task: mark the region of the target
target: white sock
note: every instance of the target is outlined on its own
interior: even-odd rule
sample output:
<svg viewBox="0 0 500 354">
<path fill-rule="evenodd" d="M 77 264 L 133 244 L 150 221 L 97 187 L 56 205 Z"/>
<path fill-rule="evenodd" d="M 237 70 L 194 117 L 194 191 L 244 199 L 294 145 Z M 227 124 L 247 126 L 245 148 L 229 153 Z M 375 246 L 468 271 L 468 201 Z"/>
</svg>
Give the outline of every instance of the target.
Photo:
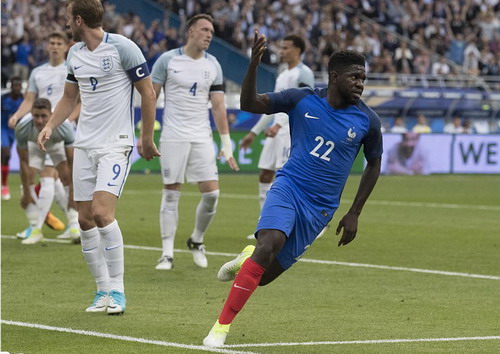
<svg viewBox="0 0 500 354">
<path fill-rule="evenodd" d="M 78 216 L 78 211 L 73 208 L 67 208 L 66 216 L 68 221 L 68 227 L 70 228 L 74 228 L 79 229 Z"/>
<path fill-rule="evenodd" d="M 204 235 L 213 218 L 216 212 L 219 194 L 219 190 L 215 190 L 210 192 L 202 193 L 202 197 L 197 207 L 196 214 L 195 227 L 193 232 L 191 236 L 191 240 L 196 243 L 203 243 Z"/>
<path fill-rule="evenodd" d="M 104 246 L 104 256 L 107 265 L 109 276 L 109 282 L 110 290 L 116 290 L 124 293 L 124 284 L 123 280 L 124 272 L 124 254 L 122 233 L 116 220 L 111 223 L 103 228 L 98 228 L 100 234 L 102 238 L 102 246 Z"/>
<path fill-rule="evenodd" d="M 109 277 L 108 270 L 101 245 L 100 239 L 101 237 L 97 227 L 85 231 L 81 230 L 81 238 L 82 252 L 88 267 L 95 279 L 98 291 L 110 291 L 109 282 Z"/>
<path fill-rule="evenodd" d="M 55 180 L 54 188 L 54 199 L 57 204 L 66 215 L 67 212 L 69 193 L 69 187 L 65 187 L 62 183 L 60 179 Z"/>
<path fill-rule="evenodd" d="M 162 242 L 162 251 L 163 249 L 162 257 L 167 256 L 173 258 L 174 241 L 178 222 L 178 204 L 181 193 L 179 191 L 163 189 L 162 192 L 162 196 L 160 212 L 160 226 Z"/>
<path fill-rule="evenodd" d="M 37 205 L 32 203 L 31 203 L 26 207 L 25 212 L 26 216 L 28 220 L 29 224 L 32 228 L 36 228 L 38 222 L 39 210 Z"/>
<path fill-rule="evenodd" d="M 269 190 L 271 187 L 272 183 L 265 183 L 259 182 L 259 196 L 260 208 L 262 209 L 263 206 L 266 200 L 266 195 Z"/>
<path fill-rule="evenodd" d="M 41 186 L 38 198 L 38 202 L 39 214 L 38 219 L 37 228 L 42 228 L 47 215 L 50 210 L 54 197 L 55 183 L 54 178 L 50 177 L 41 177 L 40 182 Z"/>
</svg>

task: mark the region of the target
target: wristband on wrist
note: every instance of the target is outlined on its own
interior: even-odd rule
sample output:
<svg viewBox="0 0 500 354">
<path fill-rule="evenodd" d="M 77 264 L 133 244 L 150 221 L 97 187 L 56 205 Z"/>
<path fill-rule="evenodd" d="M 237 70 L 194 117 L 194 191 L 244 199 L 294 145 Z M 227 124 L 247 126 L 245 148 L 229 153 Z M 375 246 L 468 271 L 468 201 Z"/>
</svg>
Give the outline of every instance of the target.
<svg viewBox="0 0 500 354">
<path fill-rule="evenodd" d="M 230 136 L 229 134 L 222 134 L 220 135 L 221 143 L 221 150 L 226 160 L 233 156 L 232 149 L 232 145 L 231 141 Z"/>
</svg>

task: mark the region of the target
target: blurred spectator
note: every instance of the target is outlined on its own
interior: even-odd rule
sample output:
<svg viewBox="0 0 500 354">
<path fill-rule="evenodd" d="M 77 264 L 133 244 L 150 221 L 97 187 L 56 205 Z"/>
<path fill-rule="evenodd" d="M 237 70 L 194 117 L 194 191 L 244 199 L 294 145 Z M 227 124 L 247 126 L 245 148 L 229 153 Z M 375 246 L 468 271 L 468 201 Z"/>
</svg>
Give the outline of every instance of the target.
<svg viewBox="0 0 500 354">
<path fill-rule="evenodd" d="M 464 133 L 464 128 L 462 125 L 462 120 L 460 117 L 456 116 L 454 117 L 453 117 L 452 121 L 446 124 L 444 128 L 444 133 L 453 134 L 457 134 Z"/>
<path fill-rule="evenodd" d="M 417 124 L 413 127 L 412 131 L 415 133 L 431 133 L 432 131 L 430 127 L 427 123 L 427 119 L 424 114 L 419 114 L 417 118 Z"/>
<path fill-rule="evenodd" d="M 29 74 L 31 66 L 35 64 L 32 54 L 33 54 L 33 49 L 28 32 L 25 32 L 21 42 L 15 46 L 15 61 L 13 69 L 14 69 L 14 76 L 20 77 L 23 81 L 28 79 Z"/>
<path fill-rule="evenodd" d="M 441 56 L 440 60 L 432 65 L 431 74 L 435 76 L 447 76 L 450 72 L 450 68 L 448 64 L 446 62 L 446 58 L 442 57 Z"/>
<path fill-rule="evenodd" d="M 472 134 L 474 131 L 473 127 L 470 120 L 465 120 L 463 124 L 463 133 L 468 134 Z"/>
<path fill-rule="evenodd" d="M 395 118 L 394 121 L 393 125 L 390 130 L 391 133 L 406 133 L 408 130 L 403 119 L 403 118 L 398 116 L 398 117 Z"/>
<path fill-rule="evenodd" d="M 419 140 L 419 135 L 415 133 L 403 133 L 401 141 L 388 150 L 387 155 L 387 174 L 408 175 L 425 175 L 429 174 L 429 164 L 428 153 L 418 144 Z"/>
</svg>

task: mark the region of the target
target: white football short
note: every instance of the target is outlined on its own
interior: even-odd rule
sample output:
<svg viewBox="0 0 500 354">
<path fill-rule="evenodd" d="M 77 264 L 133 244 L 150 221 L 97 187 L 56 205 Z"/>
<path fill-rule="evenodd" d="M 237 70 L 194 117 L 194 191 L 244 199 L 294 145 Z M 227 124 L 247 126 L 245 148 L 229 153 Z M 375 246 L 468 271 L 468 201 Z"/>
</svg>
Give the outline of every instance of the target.
<svg viewBox="0 0 500 354">
<path fill-rule="evenodd" d="M 205 142 L 160 142 L 160 149 L 161 155 L 160 159 L 162 178 L 164 184 L 184 183 L 186 181 L 190 183 L 218 180 L 218 172 L 216 164 L 216 151 L 212 140 Z"/>
<path fill-rule="evenodd" d="M 261 153 L 258 164 L 258 168 L 272 171 L 276 171 L 279 169 L 281 169 L 288 159 L 290 152 L 290 138 L 288 134 L 279 134 L 273 138 L 267 137 L 265 140 L 262 152 Z"/>
<path fill-rule="evenodd" d="M 55 144 L 50 144 L 46 145 L 46 152 L 39 149 L 36 143 L 28 140 L 28 146 L 29 166 L 33 168 L 37 169 L 41 171 L 46 166 L 52 167 L 56 167 L 60 163 L 66 160 L 66 155 L 65 146 L 63 140 Z"/>
<path fill-rule="evenodd" d="M 74 148 L 73 178 L 74 197 L 75 201 L 89 201 L 93 199 L 94 192 L 99 191 L 106 191 L 119 197 L 122 191 L 131 167 L 131 157 L 132 147 L 128 146 L 114 147 L 94 149 L 84 149 Z"/>
</svg>

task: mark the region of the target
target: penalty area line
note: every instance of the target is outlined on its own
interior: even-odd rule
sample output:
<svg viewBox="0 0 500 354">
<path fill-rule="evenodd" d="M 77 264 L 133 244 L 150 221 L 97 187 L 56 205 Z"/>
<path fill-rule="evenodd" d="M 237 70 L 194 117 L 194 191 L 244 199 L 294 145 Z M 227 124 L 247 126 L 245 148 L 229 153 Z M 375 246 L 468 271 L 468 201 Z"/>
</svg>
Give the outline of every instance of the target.
<svg viewBox="0 0 500 354">
<path fill-rule="evenodd" d="M 59 327 L 44 325 L 40 324 L 6 320 L 1 320 L 0 322 L 4 325 L 9 325 L 46 330 L 73 334 L 84 335 L 103 338 L 110 339 L 147 344 L 157 345 L 166 347 L 170 347 L 193 350 L 197 350 L 209 352 L 236 354 L 254 353 L 255 352 L 242 351 L 238 351 L 221 348 L 211 348 L 199 345 L 190 345 L 178 343 L 155 340 L 150 340 L 150 339 L 104 333 L 84 330 L 78 330 L 70 328 Z"/>
<path fill-rule="evenodd" d="M 462 337 L 440 338 L 428 338 L 406 339 L 392 339 L 370 340 L 337 341 L 306 342 L 273 343 L 262 343 L 225 345 L 224 348 L 236 348 L 259 347 L 300 346 L 334 345 L 366 344 L 412 343 L 423 342 L 443 342 L 466 341 L 500 340 L 500 336 L 483 336 L 479 337 Z"/>
</svg>

